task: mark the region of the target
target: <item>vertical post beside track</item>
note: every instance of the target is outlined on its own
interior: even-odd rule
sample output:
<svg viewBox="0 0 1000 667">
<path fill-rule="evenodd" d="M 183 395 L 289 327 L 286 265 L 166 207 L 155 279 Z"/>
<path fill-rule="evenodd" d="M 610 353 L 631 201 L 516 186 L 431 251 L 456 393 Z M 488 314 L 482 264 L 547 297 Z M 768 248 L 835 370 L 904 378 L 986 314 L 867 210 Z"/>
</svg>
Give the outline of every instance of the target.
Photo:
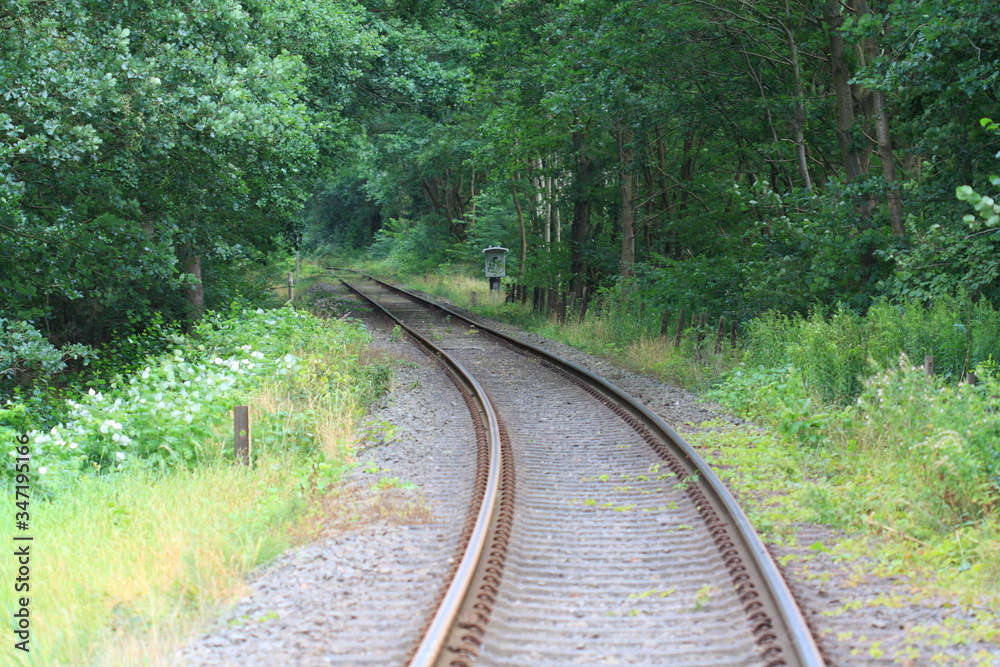
<svg viewBox="0 0 1000 667">
<path fill-rule="evenodd" d="M 233 410 L 234 414 L 234 458 L 236 463 L 245 465 L 249 465 L 251 445 L 250 426 L 248 406 L 235 406 Z"/>
</svg>

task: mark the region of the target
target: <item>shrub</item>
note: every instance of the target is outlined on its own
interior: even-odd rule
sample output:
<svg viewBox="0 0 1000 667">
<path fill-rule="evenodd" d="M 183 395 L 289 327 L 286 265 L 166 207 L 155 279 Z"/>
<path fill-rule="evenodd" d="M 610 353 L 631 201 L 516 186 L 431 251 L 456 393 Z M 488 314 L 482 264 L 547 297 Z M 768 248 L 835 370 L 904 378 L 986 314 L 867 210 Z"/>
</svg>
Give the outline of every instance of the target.
<svg viewBox="0 0 1000 667">
<path fill-rule="evenodd" d="M 946 384 L 940 377 L 929 377 L 903 354 L 897 366 L 878 374 L 868 381 L 858 403 L 862 418 L 857 434 L 858 443 L 871 449 L 884 450 L 897 464 L 896 472 L 915 480 L 907 504 L 912 520 L 926 530 L 939 530 L 982 519 L 995 509 L 1000 498 L 1000 382 L 991 367 L 981 366 L 977 369 L 982 381 L 978 386 Z"/>
<path fill-rule="evenodd" d="M 86 346 L 78 344 L 65 345 L 60 349 L 55 347 L 31 323 L 0 318 L 0 396 L 18 385 L 23 385 L 30 381 L 38 380 L 45 381 L 66 369 L 66 361 L 71 359 L 78 360 L 85 365 L 94 357 L 94 350 Z"/>
</svg>

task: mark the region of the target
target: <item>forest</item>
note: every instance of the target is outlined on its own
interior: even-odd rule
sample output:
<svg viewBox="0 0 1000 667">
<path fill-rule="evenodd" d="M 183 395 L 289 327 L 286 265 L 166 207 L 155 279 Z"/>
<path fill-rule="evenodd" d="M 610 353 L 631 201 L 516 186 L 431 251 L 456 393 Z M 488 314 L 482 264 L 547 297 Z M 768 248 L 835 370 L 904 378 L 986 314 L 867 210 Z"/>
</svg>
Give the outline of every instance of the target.
<svg viewBox="0 0 1000 667">
<path fill-rule="evenodd" d="M 773 309 L 788 313 L 839 303 L 861 313 L 879 297 L 921 299 L 960 294 L 996 302 L 998 285 L 996 180 L 998 63 L 997 16 L 991 3 L 944 0 L 898 3 L 855 0 L 494 2 L 281 0 L 101 3 L 84 0 L 10 0 L 0 12 L 2 160 L 0 164 L 0 313 L 7 339 L 34 331 L 56 347 L 99 346 L 145 328 L 154 317 L 178 323 L 253 292 L 289 253 L 362 249 L 414 272 L 477 262 L 481 247 L 511 247 L 510 276 L 522 285 L 573 290 L 623 289 L 657 307 L 696 307 L 743 320 Z"/>
</svg>

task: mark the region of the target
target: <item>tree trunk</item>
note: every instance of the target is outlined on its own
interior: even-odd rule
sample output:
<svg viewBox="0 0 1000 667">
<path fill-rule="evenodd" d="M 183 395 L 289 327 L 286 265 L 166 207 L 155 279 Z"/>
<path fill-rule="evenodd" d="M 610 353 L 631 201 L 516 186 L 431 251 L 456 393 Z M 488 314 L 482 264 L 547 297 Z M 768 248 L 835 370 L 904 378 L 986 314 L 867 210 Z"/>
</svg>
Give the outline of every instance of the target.
<svg viewBox="0 0 1000 667">
<path fill-rule="evenodd" d="M 900 238 L 905 235 L 904 216 L 903 206 L 898 184 L 895 157 L 892 148 L 889 126 L 888 113 L 886 109 L 886 97 L 884 91 L 874 91 L 876 136 L 878 141 L 878 150 L 882 166 L 883 175 L 888 187 L 887 197 L 891 230 L 894 237 Z"/>
<path fill-rule="evenodd" d="M 895 160 L 891 141 L 889 119 L 885 91 L 873 90 L 870 92 L 871 102 L 871 111 L 875 132 L 878 152 L 882 166 L 883 177 L 888 187 L 887 199 L 892 233 L 897 238 L 905 235 L 903 206 L 899 190 Z M 864 65 L 870 65 L 878 56 L 878 45 L 875 37 L 867 37 L 862 44 Z M 857 0 L 857 12 L 859 16 L 871 14 L 871 9 L 866 0 Z"/>
<path fill-rule="evenodd" d="M 808 190 L 813 190 L 813 185 L 809 170 L 804 136 L 805 112 L 804 97 L 802 87 L 801 72 L 798 48 L 793 32 L 787 24 L 782 24 L 789 47 L 793 72 L 793 82 L 795 98 L 794 135 L 799 171 L 804 187 Z M 786 21 L 790 12 L 787 0 L 786 1 Z"/>
<path fill-rule="evenodd" d="M 584 251 L 589 240 L 591 213 L 591 187 L 594 176 L 593 162 L 586 151 L 586 133 L 577 130 L 572 132 L 571 138 L 577 153 L 571 193 L 573 201 L 573 215 L 571 223 L 570 264 L 572 273 L 571 288 L 576 296 L 581 296 L 586 282 L 587 266 Z"/>
<path fill-rule="evenodd" d="M 518 280 L 523 285 L 526 264 L 527 240 L 523 214 L 515 181 L 512 176 L 511 182 L 513 198 L 517 217 L 519 225 L 521 248 L 521 254 L 519 259 L 518 274 Z"/>
<path fill-rule="evenodd" d="M 826 0 L 825 10 L 830 46 L 830 61 L 832 78 L 836 102 L 836 136 L 842 152 L 847 182 L 852 182 L 858 179 L 862 174 L 860 155 L 851 138 L 851 131 L 854 125 L 854 101 L 849 81 L 851 77 L 845 55 L 845 47 L 843 37 L 838 32 L 843 22 L 840 0 Z"/>
<path fill-rule="evenodd" d="M 619 188 L 620 194 L 620 215 L 619 220 L 621 231 L 621 245 L 620 272 L 623 277 L 629 277 L 634 276 L 635 253 L 635 226 L 634 175 L 633 171 L 634 149 L 632 144 L 634 137 L 633 132 L 628 127 L 622 127 L 618 131 Z"/>
<path fill-rule="evenodd" d="M 184 245 L 179 250 L 179 256 L 182 273 L 193 276 L 193 280 L 185 282 L 183 289 L 188 305 L 186 316 L 191 325 L 201 319 L 205 311 L 204 292 L 200 256 L 191 245 Z"/>
</svg>

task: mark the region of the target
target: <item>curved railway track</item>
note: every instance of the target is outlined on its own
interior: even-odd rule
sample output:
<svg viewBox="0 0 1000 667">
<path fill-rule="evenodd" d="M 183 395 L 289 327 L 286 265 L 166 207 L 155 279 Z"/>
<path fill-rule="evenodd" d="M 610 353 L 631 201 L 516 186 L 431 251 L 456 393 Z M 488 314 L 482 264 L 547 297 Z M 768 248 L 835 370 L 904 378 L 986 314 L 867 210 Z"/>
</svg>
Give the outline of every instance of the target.
<svg viewBox="0 0 1000 667">
<path fill-rule="evenodd" d="M 824 664 L 805 623 L 775 565 L 735 500 L 695 451 L 667 424 L 610 384 L 572 364 L 395 287 L 359 275 L 341 279 L 355 294 L 371 303 L 439 359 L 465 399 L 477 431 L 478 476 L 457 555 L 410 660 L 411 665 L 598 665 L 606 664 L 818 666 Z"/>
</svg>

